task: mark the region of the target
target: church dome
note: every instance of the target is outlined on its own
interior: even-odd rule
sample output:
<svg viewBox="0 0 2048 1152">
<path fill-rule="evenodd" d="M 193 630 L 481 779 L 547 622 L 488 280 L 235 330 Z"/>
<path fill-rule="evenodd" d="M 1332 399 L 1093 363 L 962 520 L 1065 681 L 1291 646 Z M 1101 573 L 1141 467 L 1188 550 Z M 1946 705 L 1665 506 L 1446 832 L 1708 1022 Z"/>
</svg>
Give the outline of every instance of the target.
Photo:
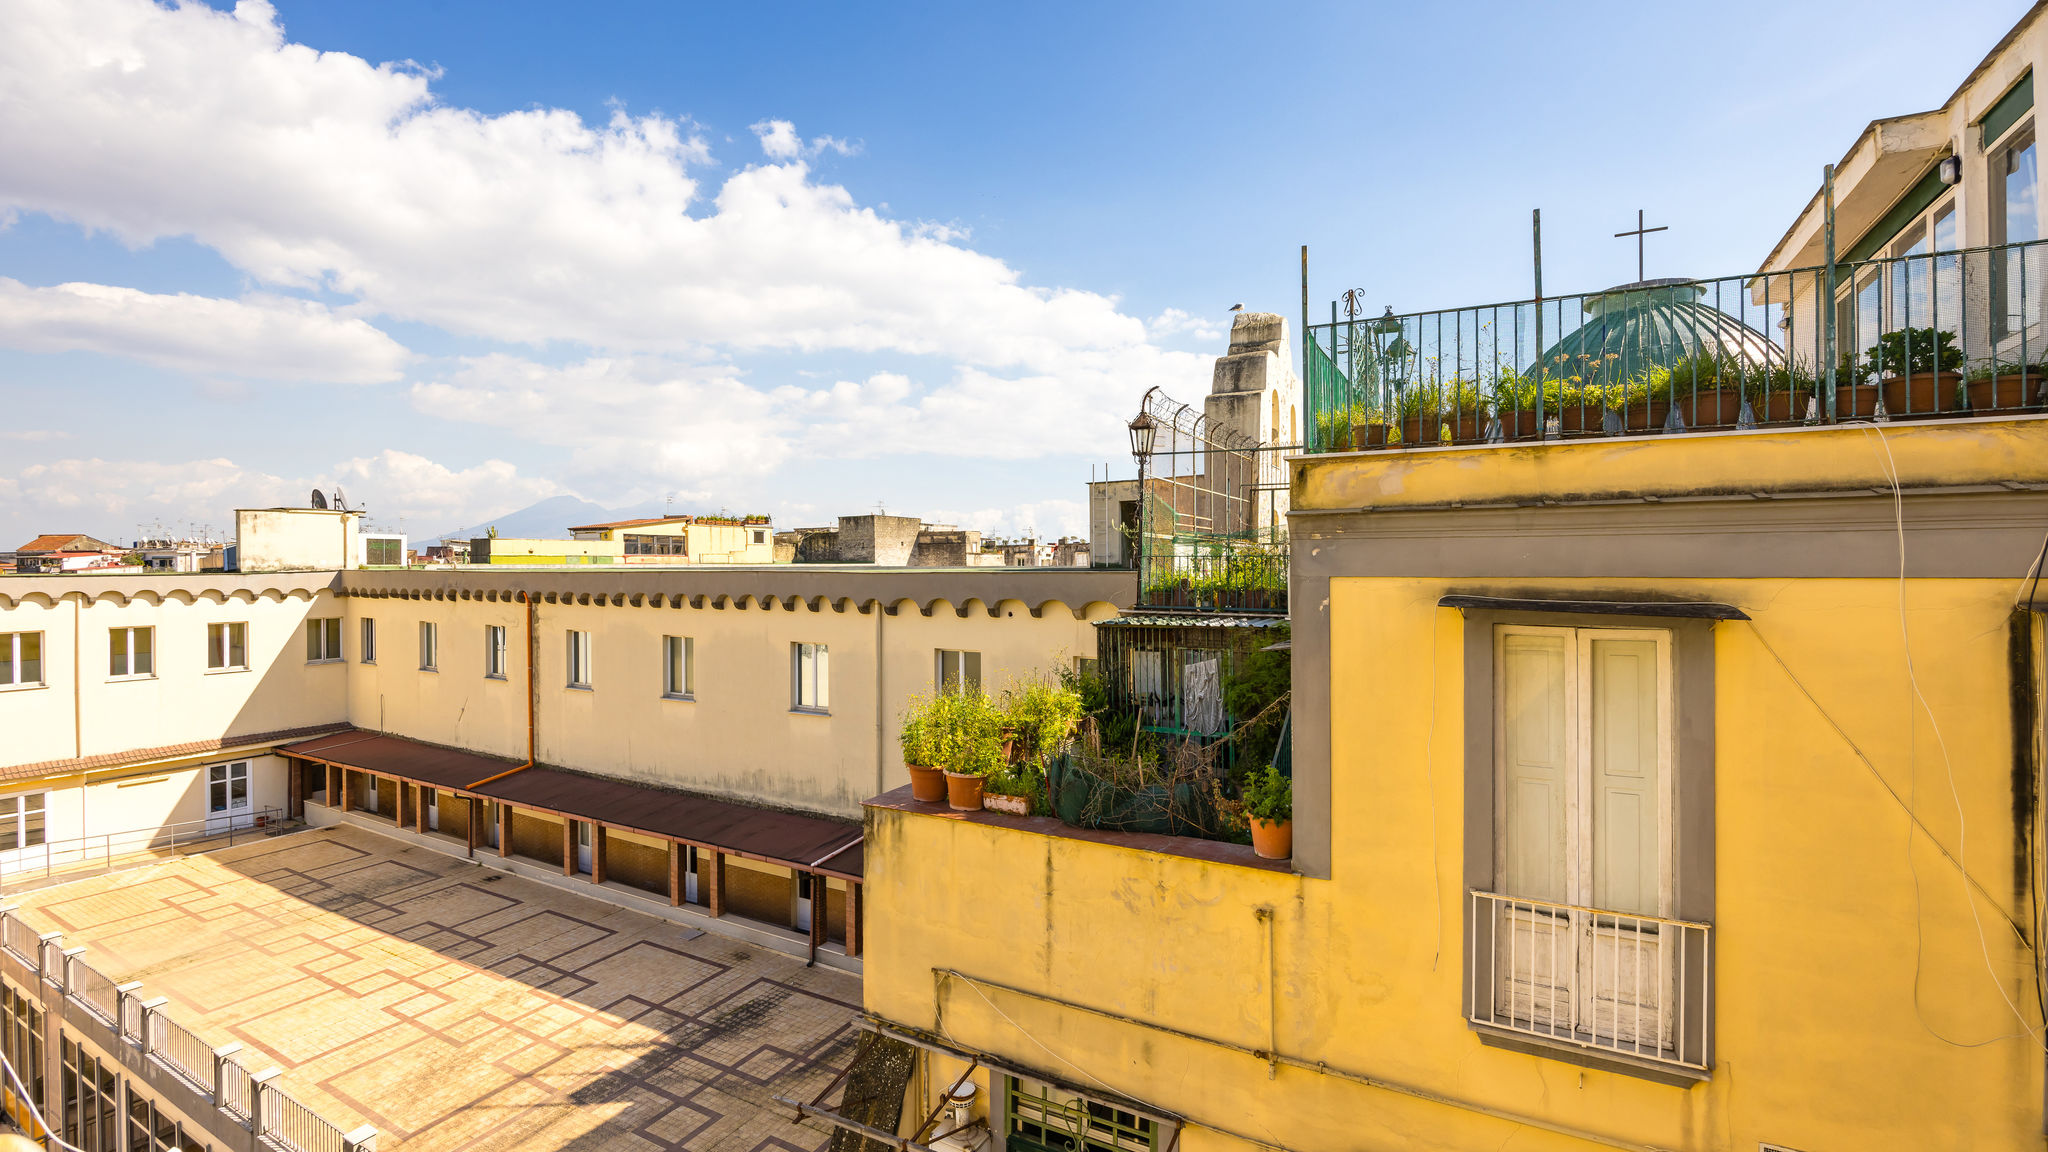
<svg viewBox="0 0 2048 1152">
<path fill-rule="evenodd" d="M 1766 335 L 1702 299 L 1707 289 L 1697 282 L 1683 279 L 1658 279 L 1620 285 L 1582 299 L 1583 323 L 1547 349 L 1540 365 L 1550 379 L 1577 377 L 1587 384 L 1612 384 L 1635 380 L 1653 368 L 1666 367 L 1697 353 L 1715 354 L 1739 370 L 1765 370 L 1782 365 L 1785 354 Z"/>
</svg>

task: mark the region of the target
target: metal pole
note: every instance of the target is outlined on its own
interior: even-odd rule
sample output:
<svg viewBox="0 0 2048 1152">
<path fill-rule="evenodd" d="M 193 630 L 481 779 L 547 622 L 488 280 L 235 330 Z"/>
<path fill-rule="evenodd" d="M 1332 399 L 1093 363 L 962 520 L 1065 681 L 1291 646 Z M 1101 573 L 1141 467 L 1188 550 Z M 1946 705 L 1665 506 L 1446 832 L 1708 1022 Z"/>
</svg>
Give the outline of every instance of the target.
<svg viewBox="0 0 2048 1152">
<path fill-rule="evenodd" d="M 1300 377 L 1306 391 L 1312 378 L 1309 369 L 1308 342 L 1312 337 L 1309 326 L 1308 245 L 1302 244 L 1300 252 L 1301 303 L 1301 337 L 1302 341 Z M 1310 395 L 1308 403 L 1310 410 L 1308 422 L 1313 426 L 1320 398 Z M 1313 446 L 1314 451 L 1326 451 L 1329 447 L 1317 441 Z"/>
<path fill-rule="evenodd" d="M 1831 424 L 1836 419 L 1837 362 L 1838 358 L 1835 304 L 1837 281 L 1835 231 L 1834 164 L 1824 166 L 1823 202 L 1824 222 L 1825 294 L 1821 302 L 1825 377 L 1824 419 Z"/>
<path fill-rule="evenodd" d="M 1547 426 L 1544 383 L 1547 375 L 1543 337 L 1543 293 L 1541 251 L 1540 208 L 1532 209 L 1532 233 L 1534 277 L 1535 343 L 1536 358 L 1539 365 L 1536 398 L 1536 408 L 1539 441 L 1547 439 Z"/>
</svg>

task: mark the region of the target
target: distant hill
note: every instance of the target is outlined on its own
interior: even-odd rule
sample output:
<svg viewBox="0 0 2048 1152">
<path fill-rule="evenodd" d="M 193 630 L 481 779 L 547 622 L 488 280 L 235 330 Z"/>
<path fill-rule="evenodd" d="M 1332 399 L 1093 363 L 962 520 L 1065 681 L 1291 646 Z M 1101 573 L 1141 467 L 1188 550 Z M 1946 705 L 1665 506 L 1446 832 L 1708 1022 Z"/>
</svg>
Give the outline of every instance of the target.
<svg viewBox="0 0 2048 1152">
<path fill-rule="evenodd" d="M 527 507 L 488 519 L 473 525 L 417 539 L 412 545 L 417 548 L 442 539 L 470 539 L 485 536 L 490 528 L 495 527 L 500 537 L 559 538 L 567 537 L 570 526 L 624 518 L 595 503 L 572 496 L 564 495 L 542 500 Z"/>
</svg>

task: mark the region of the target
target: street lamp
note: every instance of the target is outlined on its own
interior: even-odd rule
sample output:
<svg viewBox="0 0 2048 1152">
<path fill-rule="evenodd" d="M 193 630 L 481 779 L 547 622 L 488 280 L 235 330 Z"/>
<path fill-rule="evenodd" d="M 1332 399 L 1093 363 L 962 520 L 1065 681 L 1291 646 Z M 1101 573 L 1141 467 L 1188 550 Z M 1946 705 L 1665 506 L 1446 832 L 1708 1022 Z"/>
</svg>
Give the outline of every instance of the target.
<svg viewBox="0 0 2048 1152">
<path fill-rule="evenodd" d="M 1156 423 L 1148 413 L 1141 411 L 1139 415 L 1129 423 L 1128 428 L 1133 456 L 1141 465 L 1153 452 L 1157 429 Z"/>
</svg>

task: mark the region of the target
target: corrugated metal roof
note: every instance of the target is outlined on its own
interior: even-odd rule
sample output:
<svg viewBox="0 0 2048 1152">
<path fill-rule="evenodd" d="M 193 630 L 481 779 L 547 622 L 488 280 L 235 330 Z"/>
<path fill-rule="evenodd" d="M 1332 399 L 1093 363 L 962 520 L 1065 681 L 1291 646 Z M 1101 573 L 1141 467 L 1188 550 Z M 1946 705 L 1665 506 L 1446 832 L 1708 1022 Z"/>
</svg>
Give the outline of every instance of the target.
<svg viewBox="0 0 2048 1152">
<path fill-rule="evenodd" d="M 765 809 L 663 788 L 536 766 L 474 788 L 470 785 L 518 766 L 517 762 L 386 735 L 349 731 L 280 748 L 281 753 L 392 776 L 644 833 L 684 840 L 770 861 L 854 879 L 862 878 L 861 828 L 856 824 L 796 813 Z"/>
<path fill-rule="evenodd" d="M 1210 627 L 1273 628 L 1286 624 L 1288 618 L 1283 615 L 1253 614 L 1221 612 L 1189 612 L 1185 613 L 1126 613 L 1115 618 L 1097 622 L 1097 627 Z"/>
</svg>

